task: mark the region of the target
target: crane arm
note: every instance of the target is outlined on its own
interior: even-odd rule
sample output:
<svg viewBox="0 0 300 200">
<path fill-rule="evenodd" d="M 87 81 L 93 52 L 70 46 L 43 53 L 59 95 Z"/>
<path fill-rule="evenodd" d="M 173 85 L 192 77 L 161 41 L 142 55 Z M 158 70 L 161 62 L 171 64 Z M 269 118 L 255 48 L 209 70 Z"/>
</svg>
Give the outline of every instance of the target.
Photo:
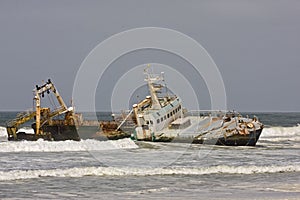
<svg viewBox="0 0 300 200">
<path fill-rule="evenodd" d="M 34 90 L 35 94 L 34 98 L 35 102 L 35 111 L 24 113 L 19 114 L 17 118 L 7 123 L 7 132 L 10 137 L 13 136 L 16 140 L 17 136 L 18 127 L 28 121 L 34 118 L 36 123 L 35 132 L 36 134 L 40 134 L 40 129 L 43 124 L 52 118 L 59 115 L 70 111 L 73 116 L 73 109 L 72 107 L 68 108 L 52 82 L 49 78 L 48 80 L 44 85 L 40 86 L 36 85 L 36 87 Z M 44 92 L 50 93 L 51 90 L 55 95 L 60 106 L 59 108 L 53 111 L 48 113 L 46 117 L 41 114 L 46 110 L 43 108 L 41 108 L 41 96 L 44 97 Z"/>
<path fill-rule="evenodd" d="M 13 136 L 16 139 L 17 136 L 16 135 L 19 126 L 32 119 L 36 116 L 36 112 L 32 112 L 32 111 L 30 112 L 20 113 L 17 118 L 7 123 L 7 132 L 9 136 Z"/>
</svg>

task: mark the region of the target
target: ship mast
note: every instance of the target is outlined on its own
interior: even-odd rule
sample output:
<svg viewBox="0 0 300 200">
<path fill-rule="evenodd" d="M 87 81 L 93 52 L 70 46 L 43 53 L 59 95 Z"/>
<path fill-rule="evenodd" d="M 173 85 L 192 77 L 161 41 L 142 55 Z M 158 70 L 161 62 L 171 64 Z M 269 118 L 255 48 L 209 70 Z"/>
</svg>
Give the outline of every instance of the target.
<svg viewBox="0 0 300 200">
<path fill-rule="evenodd" d="M 161 107 L 161 105 L 158 99 L 156 92 L 160 90 L 162 86 L 159 84 L 155 85 L 156 82 L 164 80 L 162 75 L 158 75 L 152 74 L 149 72 L 150 66 L 149 64 L 146 69 L 145 67 L 144 73 L 146 76 L 145 81 L 147 81 L 150 93 L 152 106 L 153 109 L 160 109 Z"/>
<path fill-rule="evenodd" d="M 36 109 L 36 130 L 35 132 L 37 135 L 42 133 L 40 131 L 41 126 L 45 120 L 42 120 L 41 117 L 42 110 L 41 105 L 41 101 L 40 94 L 43 98 L 45 92 L 50 93 L 50 90 L 54 93 L 57 99 L 57 100 L 61 107 L 58 109 L 48 114 L 49 119 L 51 117 L 52 117 L 62 114 L 68 111 L 72 111 L 73 109 L 72 107 L 68 108 L 52 82 L 50 81 L 52 80 L 48 79 L 48 82 L 45 84 L 41 86 L 36 85 L 36 89 L 34 90 L 35 94 L 34 101 L 35 99 Z"/>
</svg>

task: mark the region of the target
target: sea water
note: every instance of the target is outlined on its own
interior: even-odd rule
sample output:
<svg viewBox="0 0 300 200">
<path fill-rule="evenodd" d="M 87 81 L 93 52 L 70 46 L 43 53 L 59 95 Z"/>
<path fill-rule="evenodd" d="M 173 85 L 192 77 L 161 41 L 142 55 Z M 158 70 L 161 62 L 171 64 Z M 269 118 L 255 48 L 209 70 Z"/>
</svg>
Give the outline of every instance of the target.
<svg viewBox="0 0 300 200">
<path fill-rule="evenodd" d="M 259 140 L 255 147 L 234 147 L 207 145 L 198 145 L 175 143 L 163 143 L 141 142 L 136 143 L 129 139 L 109 141 L 83 140 L 79 142 L 73 141 L 62 141 L 52 142 L 40 140 L 36 141 L 22 141 L 18 142 L 8 141 L 4 123 L 16 114 L 1 112 L 0 120 L 0 199 L 7 199 L 29 198 L 38 199 L 79 199 L 83 198 L 94 199 L 192 199 L 300 199 L 300 125 L 300 113 L 253 113 L 264 123 L 265 127 Z M 32 131 L 31 129 L 25 127 L 25 131 Z"/>
</svg>

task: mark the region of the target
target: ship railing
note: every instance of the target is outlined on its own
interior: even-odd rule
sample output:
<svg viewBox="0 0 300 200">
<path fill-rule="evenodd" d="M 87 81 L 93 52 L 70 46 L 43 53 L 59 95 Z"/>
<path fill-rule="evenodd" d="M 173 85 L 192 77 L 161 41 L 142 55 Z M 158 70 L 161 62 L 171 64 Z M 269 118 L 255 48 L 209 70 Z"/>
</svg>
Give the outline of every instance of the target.
<svg viewBox="0 0 300 200">
<path fill-rule="evenodd" d="M 208 117 L 224 117 L 229 115 L 232 116 L 236 116 L 240 114 L 234 111 L 222 110 L 190 110 L 185 113 L 186 116 L 191 116 Z"/>
<path fill-rule="evenodd" d="M 116 129 L 116 131 L 120 129 L 120 128 L 126 121 L 132 113 L 133 112 L 133 108 L 127 115 L 124 119 Z"/>
<path fill-rule="evenodd" d="M 119 124 L 120 124 L 118 128 L 118 129 L 123 128 L 135 126 L 136 123 L 131 116 L 132 116 L 133 110 L 123 110 L 120 112 L 114 112 L 113 115 L 113 120 L 117 122 Z"/>
<path fill-rule="evenodd" d="M 132 110 L 122 110 L 119 112 L 114 112 L 112 115 L 115 121 L 123 121 L 129 113 L 131 113 Z"/>
<path fill-rule="evenodd" d="M 15 119 L 10 120 L 7 122 L 6 123 L 7 127 L 11 127 L 15 126 L 19 123 L 22 123 L 23 121 L 27 121 L 27 119 L 29 119 L 33 118 L 33 117 L 35 114 L 35 112 L 31 109 L 23 112 L 17 113 L 17 115 Z"/>
</svg>

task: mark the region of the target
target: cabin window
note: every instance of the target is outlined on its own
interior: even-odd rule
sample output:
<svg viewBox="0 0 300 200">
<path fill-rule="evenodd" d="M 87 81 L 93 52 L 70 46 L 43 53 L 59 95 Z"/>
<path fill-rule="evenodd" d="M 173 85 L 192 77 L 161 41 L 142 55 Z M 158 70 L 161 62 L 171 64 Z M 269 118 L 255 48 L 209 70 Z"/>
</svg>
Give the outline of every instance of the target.
<svg viewBox="0 0 300 200">
<path fill-rule="evenodd" d="M 171 112 L 170 115 L 171 116 L 174 114 Z"/>
<path fill-rule="evenodd" d="M 149 125 L 149 121 L 147 119 L 146 124 Z"/>
<path fill-rule="evenodd" d="M 163 121 L 163 117 L 161 117 L 160 121 L 162 122 Z"/>
<path fill-rule="evenodd" d="M 167 118 L 166 114 L 164 117 L 164 120 L 168 119 Z"/>
<path fill-rule="evenodd" d="M 169 112 L 167 115 L 167 118 L 171 117 L 170 116 Z"/>
<path fill-rule="evenodd" d="M 157 123 L 160 123 L 160 119 L 157 119 Z"/>
<path fill-rule="evenodd" d="M 150 119 L 150 124 L 153 125 L 153 121 L 151 120 Z"/>
<path fill-rule="evenodd" d="M 175 110 L 173 110 L 173 114 L 175 115 Z"/>
</svg>

